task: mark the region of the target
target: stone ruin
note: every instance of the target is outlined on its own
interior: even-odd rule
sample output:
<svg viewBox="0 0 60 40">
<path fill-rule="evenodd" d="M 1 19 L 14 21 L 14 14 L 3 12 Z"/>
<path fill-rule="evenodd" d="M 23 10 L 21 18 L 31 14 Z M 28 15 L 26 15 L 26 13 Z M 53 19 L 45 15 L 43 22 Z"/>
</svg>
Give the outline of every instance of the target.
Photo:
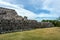
<svg viewBox="0 0 60 40">
<path fill-rule="evenodd" d="M 44 28 L 53 27 L 53 24 L 48 22 L 38 22 L 35 20 L 28 20 L 26 16 L 23 18 L 22 16 L 18 16 L 15 10 L 11 9 L 4 8 L 0 7 L 0 33 L 12 32 L 17 31 L 21 31 L 34 29 L 39 28 Z"/>
</svg>

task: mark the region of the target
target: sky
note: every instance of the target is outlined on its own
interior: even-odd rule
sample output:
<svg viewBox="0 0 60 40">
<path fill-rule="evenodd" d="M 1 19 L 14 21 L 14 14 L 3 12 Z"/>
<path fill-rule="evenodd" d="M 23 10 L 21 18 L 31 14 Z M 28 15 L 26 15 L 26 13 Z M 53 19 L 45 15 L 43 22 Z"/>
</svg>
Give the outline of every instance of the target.
<svg viewBox="0 0 60 40">
<path fill-rule="evenodd" d="M 35 20 L 39 21 L 44 19 L 47 20 L 48 19 L 49 20 L 53 20 L 60 16 L 60 0 L 0 0 L 0 7 L 2 7 L 16 10 L 16 11 L 18 15 L 23 17 L 26 16 L 29 18 L 27 19 Z"/>
</svg>

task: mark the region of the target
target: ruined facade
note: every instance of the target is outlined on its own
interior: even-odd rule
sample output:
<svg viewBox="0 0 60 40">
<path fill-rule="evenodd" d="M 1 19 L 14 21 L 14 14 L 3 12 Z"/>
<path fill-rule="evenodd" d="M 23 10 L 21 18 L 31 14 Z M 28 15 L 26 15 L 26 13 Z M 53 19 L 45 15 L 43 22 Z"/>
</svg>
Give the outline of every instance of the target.
<svg viewBox="0 0 60 40">
<path fill-rule="evenodd" d="M 18 16 L 15 10 L 4 8 L 0 7 L 0 33 L 8 32 L 15 31 L 20 31 L 33 29 L 40 28 L 46 28 L 44 27 L 48 28 L 46 27 L 52 27 L 54 25 L 52 23 L 46 22 L 38 22 L 35 20 L 28 20 L 26 16 L 23 18 L 22 16 Z"/>
</svg>

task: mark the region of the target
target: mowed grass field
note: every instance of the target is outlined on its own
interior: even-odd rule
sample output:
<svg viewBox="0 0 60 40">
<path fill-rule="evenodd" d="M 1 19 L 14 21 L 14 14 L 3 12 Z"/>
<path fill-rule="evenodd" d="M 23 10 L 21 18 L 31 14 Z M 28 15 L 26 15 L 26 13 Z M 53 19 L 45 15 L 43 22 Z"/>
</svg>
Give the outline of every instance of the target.
<svg viewBox="0 0 60 40">
<path fill-rule="evenodd" d="M 58 27 L 55 27 L 51 28 L 45 28 L 32 30 L 28 31 L 18 32 L 8 33 L 4 34 L 0 34 L 0 40 L 60 40 L 60 28 Z"/>
</svg>

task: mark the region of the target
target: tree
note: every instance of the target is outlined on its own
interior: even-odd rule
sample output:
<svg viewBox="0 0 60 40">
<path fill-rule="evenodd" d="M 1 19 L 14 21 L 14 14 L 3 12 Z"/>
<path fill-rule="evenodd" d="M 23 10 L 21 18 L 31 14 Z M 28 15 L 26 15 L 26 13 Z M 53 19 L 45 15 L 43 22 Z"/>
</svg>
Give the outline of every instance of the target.
<svg viewBox="0 0 60 40">
<path fill-rule="evenodd" d="M 58 17 L 57 20 L 60 21 L 60 17 Z"/>
</svg>

